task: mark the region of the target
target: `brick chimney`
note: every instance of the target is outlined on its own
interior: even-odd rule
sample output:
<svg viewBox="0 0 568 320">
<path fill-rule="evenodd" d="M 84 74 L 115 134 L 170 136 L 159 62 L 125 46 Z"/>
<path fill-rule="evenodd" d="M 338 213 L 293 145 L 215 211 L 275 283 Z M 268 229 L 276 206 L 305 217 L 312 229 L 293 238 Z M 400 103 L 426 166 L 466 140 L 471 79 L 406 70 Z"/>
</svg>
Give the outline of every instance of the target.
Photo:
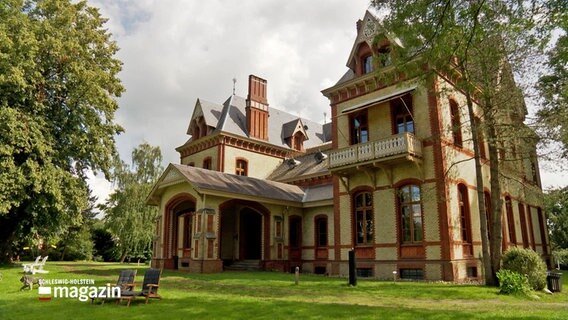
<svg viewBox="0 0 568 320">
<path fill-rule="evenodd" d="M 246 115 L 247 127 L 250 137 L 252 137 L 264 140 L 268 140 L 268 119 L 269 115 L 268 111 L 267 92 L 267 81 L 254 75 L 249 75 L 248 92 L 246 103 Z"/>
</svg>

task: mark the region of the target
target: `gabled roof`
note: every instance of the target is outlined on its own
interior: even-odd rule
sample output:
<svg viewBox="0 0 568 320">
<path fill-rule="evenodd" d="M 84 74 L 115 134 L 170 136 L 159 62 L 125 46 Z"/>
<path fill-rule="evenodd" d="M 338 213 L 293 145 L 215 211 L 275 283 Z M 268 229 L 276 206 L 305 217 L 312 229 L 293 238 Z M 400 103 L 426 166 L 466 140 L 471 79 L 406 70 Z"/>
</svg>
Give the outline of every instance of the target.
<svg viewBox="0 0 568 320">
<path fill-rule="evenodd" d="M 159 205 L 158 200 L 164 188 L 173 184 L 184 182 L 189 183 L 198 193 L 205 194 L 232 196 L 237 198 L 242 197 L 253 197 L 261 201 L 275 201 L 295 203 L 300 207 L 305 194 L 303 190 L 297 186 L 278 182 L 231 174 L 178 164 L 170 164 L 153 187 L 147 198 L 147 204 L 154 205 Z"/>
<path fill-rule="evenodd" d="M 300 117 L 296 119 L 282 125 L 282 138 L 286 139 L 292 137 L 296 132 L 300 132 L 305 136 L 307 137 L 307 133 L 306 133 L 304 125 Z"/>
<path fill-rule="evenodd" d="M 361 27 L 359 28 L 358 33 L 351 50 L 346 66 L 354 70 L 355 56 L 361 43 L 366 43 L 370 48 L 374 47 L 372 45 L 374 38 L 379 32 L 383 30 L 382 26 L 374 15 L 367 10 L 361 23 Z"/>
<path fill-rule="evenodd" d="M 193 119 L 202 115 L 207 125 L 214 128 L 213 133 L 218 132 L 224 132 L 249 138 L 246 123 L 246 98 L 234 95 L 228 98 L 223 104 L 216 104 L 200 99 L 197 100 L 193 114 L 190 121 L 190 128 Z M 268 137 L 268 143 L 287 149 L 291 149 L 287 143 L 284 130 L 288 130 L 292 127 L 296 130 L 298 123 L 301 123 L 301 129 L 307 138 L 304 144 L 304 148 L 311 148 L 325 143 L 331 140 L 331 134 L 324 133 L 322 124 L 311 121 L 272 107 L 268 107 L 269 116 Z M 188 127 L 188 134 L 192 133 Z"/>
</svg>

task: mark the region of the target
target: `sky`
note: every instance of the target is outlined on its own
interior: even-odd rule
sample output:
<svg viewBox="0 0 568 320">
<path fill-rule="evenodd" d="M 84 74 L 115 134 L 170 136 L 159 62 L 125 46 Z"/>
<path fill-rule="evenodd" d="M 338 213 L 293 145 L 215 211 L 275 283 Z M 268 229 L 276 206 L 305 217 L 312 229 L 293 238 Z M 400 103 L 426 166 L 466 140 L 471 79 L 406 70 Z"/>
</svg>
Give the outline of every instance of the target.
<svg viewBox="0 0 568 320">
<path fill-rule="evenodd" d="M 189 138 L 185 133 L 197 98 L 222 104 L 233 92 L 233 78 L 236 78 L 236 94 L 246 98 L 248 74 L 254 74 L 268 80 L 268 101 L 271 106 L 322 123 L 326 112 L 328 122 L 330 118 L 329 102 L 320 91 L 333 85 L 347 70 L 345 65 L 356 35 L 356 21 L 363 18 L 369 4 L 369 0 L 278 0 L 89 0 L 89 5 L 100 8 L 101 15 L 109 19 L 106 25 L 120 49 L 116 57 L 124 63 L 120 76 L 126 91 L 118 100 L 119 106 L 115 121 L 126 129 L 116 140 L 122 159 L 129 162 L 132 149 L 144 142 L 160 147 L 164 158 L 164 167 L 169 163 L 179 163 L 179 154 L 174 150 Z M 562 186 L 568 182 L 568 174 L 541 168 L 543 187 Z M 102 176 L 91 176 L 90 185 L 100 201 L 104 200 L 112 187 Z"/>
</svg>

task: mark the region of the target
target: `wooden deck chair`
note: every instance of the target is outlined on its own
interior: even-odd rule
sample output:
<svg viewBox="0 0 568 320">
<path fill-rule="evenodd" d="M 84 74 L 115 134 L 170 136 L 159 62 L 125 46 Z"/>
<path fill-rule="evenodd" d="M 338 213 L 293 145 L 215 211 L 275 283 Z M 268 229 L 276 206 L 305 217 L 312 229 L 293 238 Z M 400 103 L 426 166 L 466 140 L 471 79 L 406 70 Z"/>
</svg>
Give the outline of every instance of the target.
<svg viewBox="0 0 568 320">
<path fill-rule="evenodd" d="M 125 270 L 121 270 L 115 286 L 113 287 L 118 288 L 119 288 L 121 292 L 126 291 L 132 291 L 135 285 L 135 278 L 137 271 L 136 269 L 132 270 L 133 269 L 127 269 Z M 109 297 L 105 297 L 102 301 L 103 305 Z M 95 299 L 93 297 L 91 303 L 93 303 Z M 109 293 L 106 294 L 110 294 L 110 291 Z"/>
<path fill-rule="evenodd" d="M 41 255 L 37 256 L 34 262 L 29 264 L 23 264 L 23 272 L 26 273 L 32 273 L 33 269 L 33 266 L 38 265 L 40 261 L 41 257 Z"/>
<path fill-rule="evenodd" d="M 127 306 L 130 306 L 131 301 L 138 296 L 145 297 L 145 304 L 149 303 L 148 302 L 149 298 L 153 298 L 162 299 L 158 292 L 162 269 L 152 269 L 152 268 L 145 271 L 145 273 L 141 291 L 122 291 L 119 303 L 123 300 L 128 300 Z"/>
<path fill-rule="evenodd" d="M 32 266 L 32 274 L 39 273 L 47 273 L 50 271 L 44 270 L 44 267 L 48 258 L 48 256 L 45 256 L 41 261 L 41 262 L 36 265 Z"/>
</svg>

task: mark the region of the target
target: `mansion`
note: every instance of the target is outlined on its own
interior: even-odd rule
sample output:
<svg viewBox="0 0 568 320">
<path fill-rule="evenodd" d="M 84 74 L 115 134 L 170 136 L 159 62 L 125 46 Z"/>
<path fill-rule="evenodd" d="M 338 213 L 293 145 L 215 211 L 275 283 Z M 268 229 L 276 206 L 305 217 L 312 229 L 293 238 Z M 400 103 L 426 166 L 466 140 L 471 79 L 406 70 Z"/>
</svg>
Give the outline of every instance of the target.
<svg viewBox="0 0 568 320">
<path fill-rule="evenodd" d="M 441 75 L 428 85 L 404 79 L 387 86 L 376 75 L 393 69 L 388 59 L 377 59 L 378 54 L 388 52 L 389 41 L 373 41 L 381 32 L 379 23 L 371 13 L 367 12 L 357 24 L 357 35 L 347 63 L 348 70 L 335 85 L 321 92 L 330 100 L 331 122 L 322 125 L 272 107 L 267 99 L 268 81 L 253 75 L 249 77 L 247 98 L 233 94 L 220 104 L 197 99 L 187 130 L 190 139 L 176 149 L 180 155 L 180 164 L 169 164 L 147 197 L 147 204 L 159 207 L 152 267 L 185 270 L 191 272 L 221 272 L 225 270 L 275 270 L 288 272 L 298 266 L 304 272 L 344 276 L 348 275 L 348 252 L 354 248 L 358 276 L 392 280 L 394 270 L 403 279 L 462 281 L 482 279 L 480 223 L 471 127 L 467 110 L 465 96 L 457 90 L 451 80 Z M 542 193 L 534 144 L 522 140 L 513 142 L 501 150 L 500 159 L 509 159 L 506 170 L 513 179 L 502 178 L 503 220 L 503 248 L 514 246 L 533 248 L 550 264 L 550 248 L 542 205 Z M 484 141 L 480 149 L 486 204 L 490 198 L 487 146 Z M 522 126 L 526 110 L 523 104 L 511 121 Z M 529 156 L 516 159 L 515 150 L 530 150 Z"/>
</svg>

